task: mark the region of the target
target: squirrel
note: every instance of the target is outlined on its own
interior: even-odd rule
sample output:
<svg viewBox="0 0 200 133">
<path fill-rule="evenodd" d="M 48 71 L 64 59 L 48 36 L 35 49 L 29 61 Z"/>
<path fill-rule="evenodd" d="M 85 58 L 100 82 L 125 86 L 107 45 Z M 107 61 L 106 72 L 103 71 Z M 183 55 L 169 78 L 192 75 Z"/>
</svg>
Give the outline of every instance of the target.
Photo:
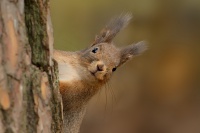
<svg viewBox="0 0 200 133">
<path fill-rule="evenodd" d="M 109 81 L 112 75 L 116 70 L 119 67 L 129 60 L 133 57 L 139 55 L 144 52 L 148 48 L 144 40 L 135 44 L 132 44 L 122 48 L 118 48 L 114 45 L 113 40 L 116 35 L 123 29 L 127 26 L 133 15 L 126 13 L 128 14 L 122 14 L 112 19 L 111 20 L 95 39 L 93 43 L 87 48 L 79 51 L 73 52 L 64 51 L 58 50 L 54 50 L 54 59 L 58 62 L 60 92 L 62 96 L 63 104 L 64 127 L 63 131 L 66 133 L 78 133 L 85 111 L 87 102 L 92 98 L 105 83 Z"/>
</svg>

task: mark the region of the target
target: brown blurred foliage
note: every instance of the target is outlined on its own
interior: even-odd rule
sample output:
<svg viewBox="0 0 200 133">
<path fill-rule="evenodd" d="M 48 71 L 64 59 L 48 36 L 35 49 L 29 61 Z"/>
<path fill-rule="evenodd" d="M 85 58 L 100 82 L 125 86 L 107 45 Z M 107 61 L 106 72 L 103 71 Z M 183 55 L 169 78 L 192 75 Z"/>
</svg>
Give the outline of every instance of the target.
<svg viewBox="0 0 200 133">
<path fill-rule="evenodd" d="M 144 40 L 149 41 L 149 50 L 144 54 L 133 59 L 133 60 L 117 70 L 112 79 L 106 86 L 91 102 L 85 119 L 81 129 L 81 133 L 199 133 L 200 131 L 200 48 L 200 1 L 196 0 L 140 0 L 125 1 L 119 0 L 113 1 L 99 0 L 95 1 L 89 0 L 82 1 L 78 0 L 70 1 L 51 1 L 51 10 L 53 22 L 55 39 L 55 48 L 66 50 L 76 50 L 81 49 L 91 44 L 95 36 L 110 18 L 123 12 L 129 12 L 133 13 L 133 19 L 129 26 L 114 40 L 118 46 L 128 45 L 133 42 Z"/>
</svg>

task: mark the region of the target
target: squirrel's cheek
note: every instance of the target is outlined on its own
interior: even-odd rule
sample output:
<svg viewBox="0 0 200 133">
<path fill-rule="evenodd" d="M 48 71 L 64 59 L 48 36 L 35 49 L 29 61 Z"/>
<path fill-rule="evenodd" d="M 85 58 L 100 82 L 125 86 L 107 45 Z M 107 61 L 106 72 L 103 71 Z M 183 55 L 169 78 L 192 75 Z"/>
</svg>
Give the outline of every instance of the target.
<svg viewBox="0 0 200 133">
<path fill-rule="evenodd" d="M 88 66 L 88 70 L 91 72 L 95 72 L 96 70 L 96 64 L 97 63 L 93 62 Z"/>
</svg>

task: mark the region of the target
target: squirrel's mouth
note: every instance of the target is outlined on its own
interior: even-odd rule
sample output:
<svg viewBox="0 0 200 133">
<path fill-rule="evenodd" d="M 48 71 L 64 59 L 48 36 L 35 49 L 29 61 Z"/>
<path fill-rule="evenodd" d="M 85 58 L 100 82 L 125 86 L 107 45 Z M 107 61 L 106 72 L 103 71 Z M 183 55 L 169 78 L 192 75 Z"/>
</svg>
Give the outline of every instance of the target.
<svg viewBox="0 0 200 133">
<path fill-rule="evenodd" d="M 96 79 L 101 81 L 105 80 L 105 76 L 106 74 L 102 72 L 97 71 L 91 72 L 93 71 L 90 71 L 91 75 L 95 77 L 93 78 L 97 78 Z"/>
<path fill-rule="evenodd" d="M 96 77 L 95 74 L 97 71 L 93 72 L 90 71 L 91 75 L 95 77 Z"/>
</svg>

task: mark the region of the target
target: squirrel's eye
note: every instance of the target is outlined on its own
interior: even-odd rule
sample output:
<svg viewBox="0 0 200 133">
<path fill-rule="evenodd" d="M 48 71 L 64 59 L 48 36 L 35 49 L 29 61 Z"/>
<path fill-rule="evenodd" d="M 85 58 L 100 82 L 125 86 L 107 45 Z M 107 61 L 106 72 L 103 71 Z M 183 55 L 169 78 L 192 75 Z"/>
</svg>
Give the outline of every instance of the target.
<svg viewBox="0 0 200 133">
<path fill-rule="evenodd" d="M 98 49 L 96 46 L 92 51 L 93 53 L 97 53 Z"/>
<path fill-rule="evenodd" d="M 113 72 L 116 71 L 116 67 L 112 69 Z"/>
</svg>

